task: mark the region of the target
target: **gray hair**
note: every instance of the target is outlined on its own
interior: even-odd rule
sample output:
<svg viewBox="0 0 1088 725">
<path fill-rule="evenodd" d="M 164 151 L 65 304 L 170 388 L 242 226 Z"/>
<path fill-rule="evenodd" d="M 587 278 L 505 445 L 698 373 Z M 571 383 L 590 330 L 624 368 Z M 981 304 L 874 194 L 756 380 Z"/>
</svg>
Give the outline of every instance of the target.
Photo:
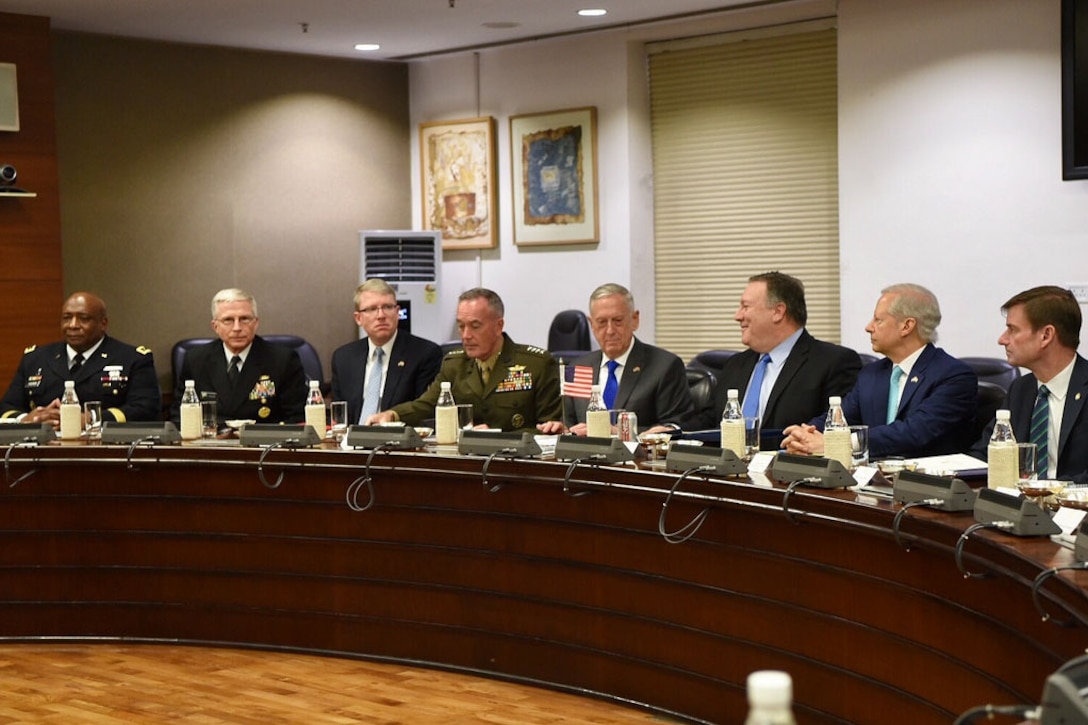
<svg viewBox="0 0 1088 725">
<path fill-rule="evenodd" d="M 593 302 L 603 298 L 616 295 L 620 295 L 624 297 L 630 311 L 635 311 L 635 304 L 633 296 L 629 290 L 620 284 L 614 283 L 606 283 L 597 287 L 590 295 L 589 303 L 591 308 Z"/>
<path fill-rule="evenodd" d="M 211 304 L 212 318 L 215 319 L 218 312 L 218 305 L 222 303 L 239 302 L 248 302 L 251 304 L 254 316 L 258 317 L 258 307 L 256 299 L 250 294 L 238 288 L 227 288 L 217 292 L 214 296 Z"/>
<path fill-rule="evenodd" d="M 484 299 L 488 302 L 488 307 L 496 318 L 503 318 L 505 313 L 503 301 L 498 294 L 487 288 L 478 287 L 467 290 L 458 297 L 458 303 L 480 299 Z"/>
<path fill-rule="evenodd" d="M 358 310 L 361 298 L 364 293 L 368 292 L 396 297 L 397 291 L 387 282 L 383 279 L 379 278 L 372 278 L 367 280 L 356 288 L 354 295 L 354 308 Z"/>
<path fill-rule="evenodd" d="M 937 299 L 933 293 L 923 286 L 909 283 L 890 285 L 882 290 L 882 294 L 889 294 L 895 296 L 887 312 L 898 320 L 912 318 L 916 320 L 918 333 L 922 340 L 928 343 L 937 341 L 937 328 L 941 321 L 942 317 Z"/>
</svg>

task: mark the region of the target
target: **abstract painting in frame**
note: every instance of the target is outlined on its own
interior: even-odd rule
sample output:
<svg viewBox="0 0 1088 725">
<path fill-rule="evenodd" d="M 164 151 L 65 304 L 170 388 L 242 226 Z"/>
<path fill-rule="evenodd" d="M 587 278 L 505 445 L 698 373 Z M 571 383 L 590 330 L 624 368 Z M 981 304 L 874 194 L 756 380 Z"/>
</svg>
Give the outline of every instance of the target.
<svg viewBox="0 0 1088 725">
<path fill-rule="evenodd" d="M 470 119 L 429 122 L 420 125 L 420 144 L 423 229 L 442 231 L 443 250 L 491 248 L 497 244 L 497 197 L 495 185 L 495 121 L 491 116 Z"/>
<path fill-rule="evenodd" d="M 599 242 L 596 141 L 596 107 L 589 107 L 544 113 L 513 116 L 510 120 L 514 221 L 514 243 L 520 245 L 571 244 Z"/>
</svg>

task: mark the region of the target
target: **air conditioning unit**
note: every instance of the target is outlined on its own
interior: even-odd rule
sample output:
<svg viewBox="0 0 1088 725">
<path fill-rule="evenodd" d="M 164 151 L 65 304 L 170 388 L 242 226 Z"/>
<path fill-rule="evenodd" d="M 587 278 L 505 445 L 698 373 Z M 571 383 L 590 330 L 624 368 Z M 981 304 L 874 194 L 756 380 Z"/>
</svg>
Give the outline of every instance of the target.
<svg viewBox="0 0 1088 725">
<path fill-rule="evenodd" d="M 442 237 L 439 231 L 414 231 L 362 230 L 360 234 L 360 283 L 370 278 L 382 278 L 397 290 L 397 298 L 401 308 L 399 329 L 441 344 L 450 336 L 449 325 L 443 318 L 439 295 Z"/>
</svg>

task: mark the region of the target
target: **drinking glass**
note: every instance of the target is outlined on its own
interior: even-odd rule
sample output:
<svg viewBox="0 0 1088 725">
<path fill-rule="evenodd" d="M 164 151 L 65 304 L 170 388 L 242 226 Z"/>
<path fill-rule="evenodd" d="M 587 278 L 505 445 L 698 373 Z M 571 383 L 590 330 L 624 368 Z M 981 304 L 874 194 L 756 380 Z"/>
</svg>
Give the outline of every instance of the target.
<svg viewBox="0 0 1088 725">
<path fill-rule="evenodd" d="M 213 439 L 217 437 L 218 433 L 217 402 L 217 395 L 213 392 L 201 393 L 202 437 L 206 439 Z"/>
<path fill-rule="evenodd" d="M 745 416 L 745 454 L 743 458 L 746 462 L 750 462 L 756 453 L 758 453 L 760 448 L 760 418 L 757 416 Z"/>
<path fill-rule="evenodd" d="M 1018 451 L 1018 463 L 1019 479 L 1022 481 L 1036 479 L 1038 475 L 1037 466 L 1037 455 L 1036 444 L 1027 442 L 1017 443 Z"/>
<path fill-rule="evenodd" d="M 473 408 L 472 404 L 456 404 L 457 411 L 458 431 L 474 428 L 473 415 Z M 460 437 L 460 433 L 458 433 L 458 440 Z"/>
<path fill-rule="evenodd" d="M 346 401 L 333 401 L 330 406 L 330 414 L 331 432 L 334 439 L 338 444 L 342 441 L 347 431 L 348 425 L 348 405 Z"/>
<path fill-rule="evenodd" d="M 852 460 L 851 469 L 852 471 L 861 466 L 868 466 L 869 462 L 869 427 L 866 425 L 850 425 L 852 452 Z"/>
<path fill-rule="evenodd" d="M 101 440 L 102 426 L 102 409 L 100 401 L 88 401 L 84 403 L 84 428 L 88 441 L 97 441 Z"/>
</svg>

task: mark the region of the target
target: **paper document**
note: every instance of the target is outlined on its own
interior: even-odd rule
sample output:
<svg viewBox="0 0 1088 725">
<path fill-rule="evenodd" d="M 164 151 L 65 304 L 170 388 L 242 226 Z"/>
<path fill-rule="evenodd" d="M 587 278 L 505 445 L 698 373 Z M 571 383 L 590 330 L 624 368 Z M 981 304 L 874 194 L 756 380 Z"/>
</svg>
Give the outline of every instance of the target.
<svg viewBox="0 0 1088 725">
<path fill-rule="evenodd" d="M 914 464 L 924 472 L 933 475 L 941 475 L 973 473 L 979 475 L 985 472 L 987 468 L 986 462 L 965 454 L 958 453 L 943 455 L 908 459 L 904 462 L 908 465 Z"/>
</svg>

